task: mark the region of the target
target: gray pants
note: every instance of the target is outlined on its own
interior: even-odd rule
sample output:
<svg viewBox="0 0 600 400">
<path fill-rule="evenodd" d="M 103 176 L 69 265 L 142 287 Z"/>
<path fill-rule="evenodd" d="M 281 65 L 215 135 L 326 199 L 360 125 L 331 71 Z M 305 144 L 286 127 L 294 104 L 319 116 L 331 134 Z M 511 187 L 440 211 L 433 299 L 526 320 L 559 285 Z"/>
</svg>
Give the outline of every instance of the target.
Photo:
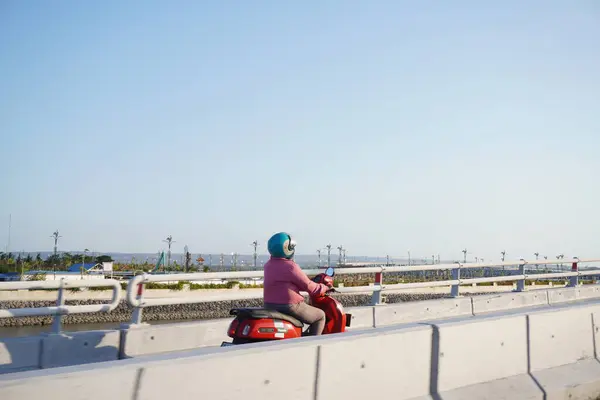
<svg viewBox="0 0 600 400">
<path fill-rule="evenodd" d="M 318 308 L 309 305 L 304 302 L 301 302 L 296 304 L 281 304 L 265 303 L 264 307 L 268 309 L 278 311 L 282 313 L 290 315 L 295 318 L 306 324 L 310 324 L 309 335 L 321 335 L 324 328 L 326 320 L 324 311 Z"/>
</svg>

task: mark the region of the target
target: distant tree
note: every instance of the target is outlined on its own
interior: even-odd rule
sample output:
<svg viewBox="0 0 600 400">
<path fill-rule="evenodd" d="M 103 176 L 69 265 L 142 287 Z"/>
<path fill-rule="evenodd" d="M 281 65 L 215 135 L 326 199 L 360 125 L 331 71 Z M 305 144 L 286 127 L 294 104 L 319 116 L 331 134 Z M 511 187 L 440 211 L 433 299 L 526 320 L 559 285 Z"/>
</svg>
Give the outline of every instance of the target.
<svg viewBox="0 0 600 400">
<path fill-rule="evenodd" d="M 190 268 L 191 262 L 191 254 L 188 250 L 185 255 L 185 270 L 188 270 Z"/>
<path fill-rule="evenodd" d="M 95 262 L 98 263 L 108 262 L 112 262 L 114 261 L 111 256 L 107 255 L 99 255 L 101 256 L 97 256 Z"/>
<path fill-rule="evenodd" d="M 30 281 L 44 281 L 45 279 L 45 274 L 43 273 L 39 273 L 32 275 L 27 279 Z"/>
<path fill-rule="evenodd" d="M 52 254 L 48 256 L 44 263 L 47 266 L 57 266 L 60 264 L 61 260 L 59 255 L 57 254 Z"/>
<path fill-rule="evenodd" d="M 22 278 L 23 274 L 31 269 L 31 262 L 23 261 L 20 266 L 20 270 L 19 271 Z"/>
<path fill-rule="evenodd" d="M 76 256 L 74 256 L 71 254 L 67 252 L 64 252 L 60 257 L 58 261 L 60 265 L 63 265 L 67 267 L 71 265 L 73 263 Z"/>
</svg>

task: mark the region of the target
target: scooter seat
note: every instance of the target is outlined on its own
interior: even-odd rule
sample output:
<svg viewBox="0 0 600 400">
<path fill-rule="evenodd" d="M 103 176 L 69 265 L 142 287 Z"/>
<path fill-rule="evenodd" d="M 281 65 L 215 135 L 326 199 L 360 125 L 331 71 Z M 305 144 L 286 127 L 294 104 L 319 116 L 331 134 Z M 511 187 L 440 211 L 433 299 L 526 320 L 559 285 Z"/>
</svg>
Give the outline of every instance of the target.
<svg viewBox="0 0 600 400">
<path fill-rule="evenodd" d="M 278 319 L 287 321 L 291 323 L 296 327 L 303 328 L 303 323 L 297 319 L 289 315 L 276 311 L 263 308 L 238 308 L 230 310 L 230 315 L 234 315 L 242 317 L 257 319 L 261 319 L 265 318 L 270 319 Z"/>
</svg>

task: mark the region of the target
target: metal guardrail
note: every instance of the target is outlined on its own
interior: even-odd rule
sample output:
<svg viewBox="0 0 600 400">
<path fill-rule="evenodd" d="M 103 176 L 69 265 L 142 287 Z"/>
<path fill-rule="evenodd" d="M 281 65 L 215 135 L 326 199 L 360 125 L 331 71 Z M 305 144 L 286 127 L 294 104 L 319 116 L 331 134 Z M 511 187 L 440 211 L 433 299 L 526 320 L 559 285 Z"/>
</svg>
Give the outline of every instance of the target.
<svg viewBox="0 0 600 400">
<path fill-rule="evenodd" d="M 56 306 L 29 308 L 0 309 L 0 318 L 39 316 L 54 316 L 53 325 L 53 330 L 56 334 L 61 331 L 62 315 L 104 312 L 109 312 L 115 309 L 119 305 L 121 298 L 121 288 L 120 283 L 116 280 L 111 279 L 97 280 L 66 280 L 64 278 L 58 281 L 22 281 L 0 282 L 0 291 L 7 290 L 13 291 L 17 290 L 58 289 L 58 297 L 56 302 Z M 112 287 L 112 298 L 110 303 L 104 304 L 82 305 L 65 305 L 65 300 L 64 291 L 73 288 L 90 288 L 93 287 Z"/>
<path fill-rule="evenodd" d="M 460 263 L 407 266 L 395 266 L 383 265 L 368 267 L 336 268 L 335 275 L 375 274 L 375 283 L 371 286 L 365 286 L 342 288 L 335 289 L 341 293 L 372 293 L 372 305 L 381 304 L 381 293 L 416 288 L 451 286 L 451 296 L 458 297 L 460 285 L 479 283 L 517 281 L 516 291 L 524 291 L 526 280 L 537 280 L 559 278 L 570 278 L 569 286 L 576 286 L 580 276 L 587 276 L 600 275 L 600 270 L 579 270 L 579 263 L 598 263 L 600 259 L 584 259 L 574 258 L 570 260 L 551 261 L 543 260 L 527 261 L 522 259 L 514 262 L 482 263 Z M 144 298 L 144 284 L 152 282 L 213 280 L 244 278 L 260 278 L 264 275 L 263 271 L 237 271 L 235 272 L 217 272 L 159 275 L 143 274 L 132 278 L 128 284 L 126 298 L 128 302 L 134 309 L 132 316 L 132 324 L 139 324 L 142 320 L 142 310 L 146 307 L 169 305 L 198 303 L 210 301 L 237 300 L 257 297 L 236 291 L 207 299 L 189 298 L 160 298 L 150 299 Z M 383 273 L 417 272 L 422 271 L 438 271 L 441 270 L 452 270 L 452 280 L 406 283 L 383 285 Z M 515 275 L 461 279 L 461 270 L 503 267 L 511 267 L 518 266 L 519 273 Z M 525 265 L 553 265 L 555 264 L 572 264 L 571 272 L 525 274 Z M 322 269 L 303 270 L 309 277 L 323 272 Z"/>
</svg>

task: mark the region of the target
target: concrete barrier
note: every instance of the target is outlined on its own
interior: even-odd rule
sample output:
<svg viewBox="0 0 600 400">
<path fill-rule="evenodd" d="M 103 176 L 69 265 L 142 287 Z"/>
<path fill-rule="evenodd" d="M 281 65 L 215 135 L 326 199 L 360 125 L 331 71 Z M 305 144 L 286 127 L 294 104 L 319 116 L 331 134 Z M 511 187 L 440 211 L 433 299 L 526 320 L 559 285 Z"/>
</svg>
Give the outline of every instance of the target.
<svg viewBox="0 0 600 400">
<path fill-rule="evenodd" d="M 66 332 L 59 334 L 44 334 L 37 336 L 0 339 L 0 374 L 37 369 L 51 368 L 72 365 L 118 360 L 120 334 L 118 330 Z"/>
<path fill-rule="evenodd" d="M 544 290 L 534 290 L 529 292 L 510 293 L 476 296 L 472 297 L 473 312 L 475 315 L 483 313 L 508 310 L 511 309 L 517 309 L 525 307 L 544 306 L 548 306 L 548 291 Z"/>
<path fill-rule="evenodd" d="M 530 354 L 530 369 L 531 373 L 545 393 L 547 399 L 558 398 L 589 398 L 586 396 L 600 396 L 600 363 L 596 360 L 594 336 L 594 329 L 592 315 L 600 310 L 600 306 L 595 306 L 572 307 L 560 310 L 533 312 L 528 315 Z"/>
<path fill-rule="evenodd" d="M 332 400 L 365 397 L 412 399 L 537 399 L 568 398 L 572 400 L 594 398 L 600 395 L 600 364 L 594 357 L 595 327 L 592 318 L 600 314 L 600 305 L 587 303 L 550 311 L 512 310 L 503 316 L 463 316 L 455 320 L 399 325 L 349 332 L 344 335 L 328 335 L 283 341 L 146 356 L 116 361 L 0 375 L 0 399 L 43 398 L 53 400 L 124 398 L 147 399 L 162 399 L 166 397 L 227 399 L 236 398 L 258 399 L 282 397 L 296 399 Z"/>
<path fill-rule="evenodd" d="M 233 317 L 232 318 L 158 325 L 143 324 L 138 326 L 131 326 L 121 330 L 120 353 L 119 358 L 125 358 L 174 351 L 189 350 L 197 348 L 212 346 L 218 346 L 224 341 L 232 341 L 227 335 L 227 329 Z M 374 314 L 373 307 L 352 307 L 344 310 L 352 315 L 352 322 L 349 330 L 356 329 L 373 328 L 374 322 Z"/>
<path fill-rule="evenodd" d="M 99 331 L 65 332 L 58 334 L 48 334 L 42 335 L 42 340 L 40 360 L 40 368 L 49 368 L 114 360 L 118 360 L 120 335 L 118 330 L 103 330 Z"/>
<path fill-rule="evenodd" d="M 477 308 L 478 313 L 512 309 L 547 304 L 547 291 L 537 291 L 518 293 L 510 293 L 450 299 L 441 299 L 385 305 L 373 307 L 349 307 L 344 310 L 352 315 L 352 324 L 348 330 L 362 329 L 445 318 L 473 315 L 472 307 Z M 145 324 L 140 326 L 122 330 L 121 336 L 120 353 L 121 358 L 131 357 L 173 351 L 185 350 L 209 346 L 218 346 L 224 341 L 231 341 L 226 334 L 231 318 L 199 321 L 156 325 Z"/>
<path fill-rule="evenodd" d="M 136 390 L 136 386 L 139 382 L 139 369 L 116 365 L 109 362 L 112 368 L 107 368 L 102 364 L 88 364 L 84 366 L 59 368 L 47 370 L 40 370 L 11 374 L 0 375 L 0 399 L 7 400 L 41 399 L 48 400 L 71 400 L 96 399 L 100 400 L 113 399 L 131 399 Z M 97 370 L 92 366 L 100 366 Z"/>
<path fill-rule="evenodd" d="M 369 328 L 373 328 L 375 325 L 375 307 L 369 306 L 363 307 L 353 307 L 344 309 L 345 312 L 352 315 L 351 320 L 351 325 L 348 330 Z"/>
<path fill-rule="evenodd" d="M 68 333 L 60 335 L 45 335 L 29 338 L 0 339 L 0 374 L 31 369 L 55 367 L 83 363 L 105 361 L 114 359 L 116 350 L 119 358 L 137 357 L 146 355 L 220 345 L 222 341 L 230 341 L 225 332 L 232 318 L 154 325 L 144 324 L 135 328 L 124 329 L 120 331 L 104 331 L 100 334 L 89 332 Z M 578 300 L 587 300 L 600 297 L 600 286 L 542 290 L 498 294 L 391 304 L 372 307 L 351 307 L 344 309 L 352 315 L 352 323 L 348 332 L 398 324 L 431 321 L 448 318 L 470 317 L 490 313 L 500 313 L 510 310 L 517 311 L 526 307 L 544 307 L 548 308 L 569 306 Z M 115 344 L 115 335 L 120 335 L 119 343 Z M 551 297 L 553 299 L 550 307 L 546 304 Z M 91 344 L 99 340 L 103 343 Z M 73 354 L 66 356 L 62 353 Z"/>
<path fill-rule="evenodd" d="M 505 399 L 542 399 L 542 392 L 528 375 L 527 330 L 527 322 L 525 314 L 507 317 L 489 317 L 465 322 L 435 323 L 435 328 L 438 332 L 439 350 L 436 354 L 438 380 L 437 389 L 442 399 L 478 399 L 491 398 L 500 394 Z"/>
<path fill-rule="evenodd" d="M 428 326 L 416 326 L 398 330 L 380 331 L 380 335 L 348 336 L 334 340 L 325 341 L 320 346 L 318 385 L 317 399 L 350 399 L 387 398 L 393 393 L 393 399 L 411 399 L 429 395 L 432 340 L 432 328 Z"/>
<path fill-rule="evenodd" d="M 455 298 L 436 300 L 429 300 L 377 306 L 375 308 L 375 326 L 378 327 L 395 324 L 406 323 L 461 316 L 472 316 L 472 309 L 471 298 L 468 297 L 464 298 Z"/>
<path fill-rule="evenodd" d="M 219 319 L 207 321 L 189 322 L 159 325 L 147 325 L 131 326 L 121 331 L 120 358 L 125 358 L 164 352 L 186 350 L 208 346 L 218 346 L 224 341 L 230 341 L 226 331 L 232 319 Z"/>
<path fill-rule="evenodd" d="M 6 338 L 0 339 L 0 374 L 8 373 L 12 372 L 23 371 L 40 368 L 40 360 L 41 344 L 42 338 L 39 336 L 33 336 L 31 337 L 24 337 Z"/>
<path fill-rule="evenodd" d="M 589 286 L 581 286 L 570 288 L 563 288 L 557 289 L 547 290 L 549 301 L 550 304 L 557 304 L 566 302 L 570 302 L 589 299 L 596 298 L 600 298 L 600 285 L 591 285 Z"/>
<path fill-rule="evenodd" d="M 592 322 L 592 311 L 600 306 L 585 306 L 583 307 L 573 307 L 556 310 L 546 310 L 528 313 L 529 324 L 531 367 L 531 371 L 535 371 L 570 364 L 585 359 L 594 358 L 594 348 Z M 549 351 L 553 349 L 558 351 Z"/>
<path fill-rule="evenodd" d="M 145 366 L 137 398 L 147 400 L 163 400 L 167 398 L 223 400 L 238 399 L 275 399 L 279 398 L 308 400 L 313 398 L 315 390 L 315 378 L 317 374 L 317 346 L 311 343 L 298 343 L 293 346 L 279 345 L 263 348 L 259 346 L 245 350 L 220 352 L 201 357 L 180 358 L 174 363 L 153 363 Z"/>
</svg>

